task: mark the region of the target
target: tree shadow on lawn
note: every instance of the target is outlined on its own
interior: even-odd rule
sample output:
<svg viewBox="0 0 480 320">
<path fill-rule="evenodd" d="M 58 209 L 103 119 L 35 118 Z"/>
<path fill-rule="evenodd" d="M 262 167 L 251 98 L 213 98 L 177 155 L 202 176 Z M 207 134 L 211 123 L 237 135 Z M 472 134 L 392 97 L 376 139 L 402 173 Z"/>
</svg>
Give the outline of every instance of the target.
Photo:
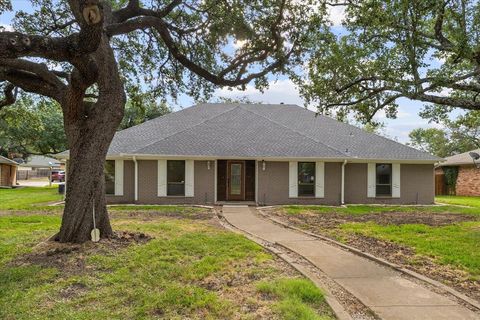
<svg viewBox="0 0 480 320">
<path fill-rule="evenodd" d="M 292 268 L 268 254 L 258 245 L 239 235 L 228 232 L 212 222 L 210 214 L 199 220 L 160 217 L 152 213 L 148 218 L 136 213 L 132 218 L 112 218 L 114 230 L 125 236 L 115 239 L 102 239 L 99 244 L 87 243 L 80 245 L 61 244 L 52 242 L 42 243 L 31 252 L 18 256 L 0 268 L 0 318 L 27 319 L 33 317 L 41 319 L 71 318 L 86 319 L 95 317 L 120 319 L 131 318 L 201 319 L 282 318 L 284 312 L 294 313 L 295 319 L 329 319 L 334 317 L 319 290 L 315 301 L 296 301 L 299 306 L 294 310 L 285 310 L 281 297 L 264 296 L 257 287 L 258 282 L 267 282 L 300 277 Z"/>
</svg>

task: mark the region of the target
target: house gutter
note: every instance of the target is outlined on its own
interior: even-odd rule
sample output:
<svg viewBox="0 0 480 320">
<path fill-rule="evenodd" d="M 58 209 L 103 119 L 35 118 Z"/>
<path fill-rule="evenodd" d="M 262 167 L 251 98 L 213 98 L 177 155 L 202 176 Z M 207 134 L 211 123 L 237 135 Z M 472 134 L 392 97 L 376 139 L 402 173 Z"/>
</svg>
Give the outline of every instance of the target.
<svg viewBox="0 0 480 320">
<path fill-rule="evenodd" d="M 341 205 L 344 205 L 345 203 L 345 167 L 348 161 L 345 159 L 342 165 L 341 176 Z"/>
<path fill-rule="evenodd" d="M 137 202 L 138 200 L 138 163 L 136 157 L 137 156 L 133 156 L 134 168 L 134 201 Z"/>
</svg>

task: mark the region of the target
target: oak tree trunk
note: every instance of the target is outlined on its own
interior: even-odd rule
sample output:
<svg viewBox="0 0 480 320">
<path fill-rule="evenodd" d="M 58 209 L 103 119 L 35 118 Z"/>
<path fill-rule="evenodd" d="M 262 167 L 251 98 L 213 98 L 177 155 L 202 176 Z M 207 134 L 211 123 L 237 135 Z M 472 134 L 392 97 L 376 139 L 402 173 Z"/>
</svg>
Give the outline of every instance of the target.
<svg viewBox="0 0 480 320">
<path fill-rule="evenodd" d="M 116 131 L 123 117 L 126 99 L 123 85 L 117 67 L 113 52 L 105 35 L 98 49 L 92 56 L 96 69 L 97 99 L 93 102 L 85 100 L 85 94 L 89 85 L 81 85 L 85 78 L 78 72 L 73 74 L 72 85 L 62 104 L 65 130 L 69 146 L 69 162 L 67 168 L 66 202 L 60 231 L 55 240 L 62 242 L 69 242 L 82 243 L 91 239 L 91 231 L 94 227 L 93 220 L 93 206 L 95 205 L 95 219 L 96 227 L 100 230 L 101 238 L 108 238 L 113 234 L 106 207 L 104 169 L 108 149 Z"/>
</svg>

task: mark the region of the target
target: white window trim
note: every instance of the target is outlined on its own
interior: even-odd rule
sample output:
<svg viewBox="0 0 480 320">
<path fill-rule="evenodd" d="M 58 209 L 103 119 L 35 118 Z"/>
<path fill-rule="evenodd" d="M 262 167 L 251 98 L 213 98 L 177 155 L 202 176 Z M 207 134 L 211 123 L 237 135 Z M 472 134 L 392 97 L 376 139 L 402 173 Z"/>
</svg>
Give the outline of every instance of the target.
<svg viewBox="0 0 480 320">
<path fill-rule="evenodd" d="M 194 160 L 185 160 L 185 197 L 194 197 Z"/>
<path fill-rule="evenodd" d="M 115 172 L 114 189 L 115 187 L 114 195 L 117 196 L 123 196 L 124 194 L 124 160 L 115 160 Z"/>
<path fill-rule="evenodd" d="M 156 161 L 158 162 L 157 167 L 157 187 L 158 197 L 166 197 L 167 195 L 167 160 L 163 159 Z"/>
<path fill-rule="evenodd" d="M 401 198 L 401 183 L 400 179 L 401 173 L 401 163 L 383 162 L 379 162 L 377 163 L 368 163 L 367 194 L 367 198 L 377 198 L 376 191 L 376 165 L 381 163 L 390 164 L 392 165 L 391 186 L 391 198 Z M 390 196 L 381 196 L 388 198 Z"/>
<path fill-rule="evenodd" d="M 376 196 L 376 163 L 368 163 L 367 182 L 367 197 L 370 198 L 375 198 Z"/>
<path fill-rule="evenodd" d="M 294 161 L 290 161 L 289 164 L 289 197 L 292 198 L 298 198 L 298 162 Z"/>
<path fill-rule="evenodd" d="M 182 195 L 169 196 L 167 193 L 167 162 L 169 159 L 159 159 L 158 162 L 158 166 L 157 170 L 158 174 L 157 185 L 158 191 L 157 193 L 158 197 L 170 197 L 175 198 L 190 197 L 194 197 L 194 186 L 195 188 L 194 179 L 194 169 L 195 161 L 190 159 L 185 161 L 185 193 L 182 197 Z M 181 160 L 183 159 L 170 159 L 172 160 Z"/>
<path fill-rule="evenodd" d="M 397 163 L 393 163 L 392 166 L 392 198 L 400 198 L 401 196 L 401 169 L 401 164 Z"/>
<path fill-rule="evenodd" d="M 315 167 L 315 197 L 318 198 L 324 198 L 325 194 L 325 163 L 321 161 L 317 161 Z"/>
</svg>

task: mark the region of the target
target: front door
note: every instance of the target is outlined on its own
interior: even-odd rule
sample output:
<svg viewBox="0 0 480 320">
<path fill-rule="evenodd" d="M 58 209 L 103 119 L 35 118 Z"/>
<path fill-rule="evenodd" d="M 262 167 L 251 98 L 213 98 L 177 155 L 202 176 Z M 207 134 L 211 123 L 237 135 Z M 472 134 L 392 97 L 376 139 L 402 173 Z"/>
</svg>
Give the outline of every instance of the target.
<svg viewBox="0 0 480 320">
<path fill-rule="evenodd" d="M 231 200 L 236 201 L 241 200 L 245 200 L 245 185 L 244 181 L 245 173 L 244 175 L 245 165 L 245 161 L 228 161 L 227 170 L 227 200 Z"/>
</svg>

